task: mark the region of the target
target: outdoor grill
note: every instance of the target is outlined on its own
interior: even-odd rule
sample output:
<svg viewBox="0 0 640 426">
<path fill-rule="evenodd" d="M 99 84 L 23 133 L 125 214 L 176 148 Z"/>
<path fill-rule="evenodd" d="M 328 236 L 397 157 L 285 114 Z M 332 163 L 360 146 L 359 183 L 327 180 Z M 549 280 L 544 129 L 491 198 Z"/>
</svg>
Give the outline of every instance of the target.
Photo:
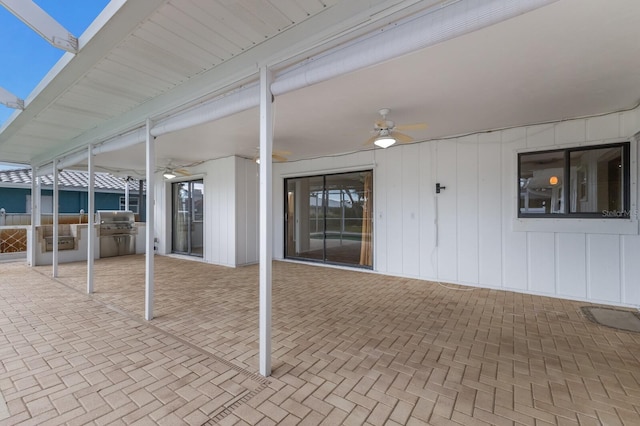
<svg viewBox="0 0 640 426">
<path fill-rule="evenodd" d="M 135 226 L 135 221 L 134 214 L 129 211 L 97 211 L 97 222 L 99 226 L 100 246 L 100 258 L 124 255 L 135 254 L 135 234 L 137 234 L 137 229 Z"/>
</svg>

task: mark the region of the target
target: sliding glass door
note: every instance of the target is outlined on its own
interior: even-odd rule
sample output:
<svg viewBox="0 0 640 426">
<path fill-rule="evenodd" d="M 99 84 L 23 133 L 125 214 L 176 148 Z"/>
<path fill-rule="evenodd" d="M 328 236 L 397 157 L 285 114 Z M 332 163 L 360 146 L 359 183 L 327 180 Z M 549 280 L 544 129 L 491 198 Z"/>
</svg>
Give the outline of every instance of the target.
<svg viewBox="0 0 640 426">
<path fill-rule="evenodd" d="M 178 182 L 172 184 L 172 251 L 176 253 L 202 257 L 203 255 L 203 197 L 204 189 L 203 180 L 193 180 L 195 181 Z"/>
<path fill-rule="evenodd" d="M 287 194 L 286 198 L 285 255 L 289 258 L 304 259 L 329 263 L 369 267 L 373 266 L 372 251 L 372 171 L 347 173 L 287 179 L 285 183 Z"/>
</svg>

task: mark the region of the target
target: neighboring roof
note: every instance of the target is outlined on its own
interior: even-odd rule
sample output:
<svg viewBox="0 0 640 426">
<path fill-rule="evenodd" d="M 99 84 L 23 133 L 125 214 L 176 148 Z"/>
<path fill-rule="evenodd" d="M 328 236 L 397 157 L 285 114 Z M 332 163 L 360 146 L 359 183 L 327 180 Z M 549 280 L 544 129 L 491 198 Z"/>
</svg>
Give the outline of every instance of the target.
<svg viewBox="0 0 640 426">
<path fill-rule="evenodd" d="M 83 171 L 65 170 L 59 171 L 59 187 L 62 189 L 88 189 L 88 173 Z M 125 179 L 106 173 L 96 172 L 94 178 L 94 188 L 100 192 L 121 191 L 125 191 Z M 0 171 L 0 187 L 5 186 L 4 184 L 22 185 L 26 185 L 30 186 L 32 181 L 31 169 L 19 169 L 13 170 Z M 53 186 L 53 175 L 41 176 L 41 183 L 46 186 Z M 139 180 L 130 178 L 130 188 L 133 192 L 139 188 Z"/>
</svg>

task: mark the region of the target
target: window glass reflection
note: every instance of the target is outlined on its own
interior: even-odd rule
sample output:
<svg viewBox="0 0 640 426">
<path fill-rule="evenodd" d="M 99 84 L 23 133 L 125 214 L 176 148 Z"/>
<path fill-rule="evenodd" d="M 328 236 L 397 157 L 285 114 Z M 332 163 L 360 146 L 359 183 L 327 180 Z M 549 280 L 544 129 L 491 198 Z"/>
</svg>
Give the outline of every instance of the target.
<svg viewBox="0 0 640 426">
<path fill-rule="evenodd" d="M 520 159 L 520 177 L 519 181 L 520 191 L 520 213 L 531 214 L 553 214 L 564 213 L 564 193 L 563 189 L 564 181 L 564 156 L 563 152 L 554 151 L 541 153 L 521 154 Z"/>
<path fill-rule="evenodd" d="M 575 151 L 570 152 L 571 188 L 571 212 L 587 212 L 592 213 L 606 211 L 620 211 L 624 210 L 622 147 L 611 147 L 607 148 Z"/>
</svg>

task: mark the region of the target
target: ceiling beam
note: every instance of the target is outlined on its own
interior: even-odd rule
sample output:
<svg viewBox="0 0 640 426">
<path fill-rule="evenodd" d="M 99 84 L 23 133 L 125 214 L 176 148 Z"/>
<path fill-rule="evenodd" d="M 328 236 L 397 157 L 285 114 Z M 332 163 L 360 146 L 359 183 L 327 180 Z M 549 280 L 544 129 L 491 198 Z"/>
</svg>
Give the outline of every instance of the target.
<svg viewBox="0 0 640 426">
<path fill-rule="evenodd" d="M 14 95 L 8 91 L 1 87 L 0 88 L 0 103 L 10 108 L 16 109 L 20 109 L 20 110 L 24 109 L 24 100 Z"/>
<path fill-rule="evenodd" d="M 78 39 L 36 4 L 31 0 L 0 0 L 0 3 L 15 16 L 31 28 L 55 47 L 73 53 L 77 53 L 78 49 Z"/>
</svg>

